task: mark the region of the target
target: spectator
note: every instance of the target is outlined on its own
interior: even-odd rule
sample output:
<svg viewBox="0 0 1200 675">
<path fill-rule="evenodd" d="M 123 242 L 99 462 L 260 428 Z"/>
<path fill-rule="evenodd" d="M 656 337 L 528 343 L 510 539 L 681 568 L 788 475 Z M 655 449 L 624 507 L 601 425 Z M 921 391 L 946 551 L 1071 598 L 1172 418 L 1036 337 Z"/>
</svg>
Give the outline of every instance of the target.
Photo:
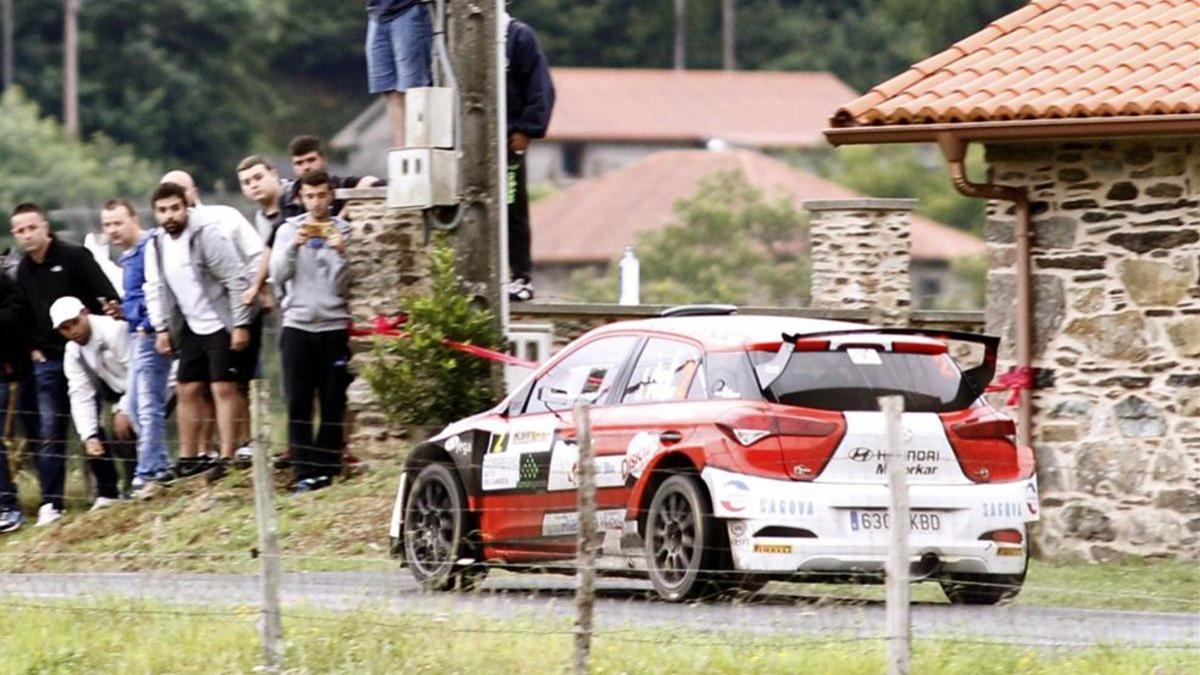
<svg viewBox="0 0 1200 675">
<path fill-rule="evenodd" d="M 147 311 L 144 291 L 146 258 L 145 252 L 152 235 L 142 229 L 133 205 L 125 199 L 112 199 L 105 204 L 101 212 L 101 225 L 110 242 L 123 250 L 121 261 L 124 290 L 122 307 L 131 343 L 129 355 L 129 381 L 125 389 L 129 397 L 128 413 L 135 419 L 138 433 L 137 467 L 131 486 L 136 490 L 143 490 L 151 483 L 166 483 L 173 479 L 166 437 L 166 404 L 171 359 L 155 350 L 155 333 Z"/>
<path fill-rule="evenodd" d="M 389 124 L 394 146 L 405 147 L 405 93 L 408 88 L 431 86 L 431 63 L 432 27 L 428 7 L 420 0 L 367 0 L 368 19 L 365 48 L 367 64 L 369 93 L 384 95 L 387 107 Z"/>
<path fill-rule="evenodd" d="M 12 234 L 26 254 L 18 266 L 17 283 L 29 302 L 33 318 L 33 335 L 32 344 L 33 378 L 37 391 L 40 441 L 37 450 L 37 461 L 42 500 L 36 525 L 46 525 L 61 518 L 63 509 L 67 423 L 69 408 L 67 383 L 63 368 L 64 340 L 51 323 L 49 310 L 54 301 L 65 296 L 77 297 L 92 314 L 119 313 L 119 296 L 90 253 L 81 247 L 59 241 L 51 232 L 43 210 L 35 204 L 23 203 L 15 208 L 10 219 Z"/>
<path fill-rule="evenodd" d="M 190 174 L 180 170 L 173 170 L 164 175 L 160 183 L 174 182 L 184 188 L 193 223 L 211 223 L 233 243 L 245 267 L 247 280 L 254 279 L 259 267 L 266 264 L 264 241 L 255 228 L 237 209 L 222 205 L 205 205 L 200 202 L 198 189 Z M 237 436 L 239 449 L 237 454 L 247 460 L 252 457 L 251 434 L 249 423 L 249 381 L 259 376 L 258 360 L 260 355 L 263 327 L 259 304 L 254 296 L 241 297 L 242 301 L 251 306 L 254 318 L 250 326 L 251 341 L 246 353 L 247 365 L 238 389 L 240 412 L 238 416 Z M 202 437 L 207 441 L 211 436 L 211 428 L 207 421 L 213 418 L 211 405 L 204 415 L 206 430 Z"/>
<path fill-rule="evenodd" d="M 255 227 L 266 245 L 254 278 L 243 299 L 248 303 L 257 297 L 265 304 L 270 303 L 271 294 L 264 291 L 269 269 L 270 250 L 274 240 L 275 231 L 284 220 L 304 212 L 302 207 L 296 204 L 283 202 L 283 194 L 290 190 L 292 181 L 283 181 L 274 166 L 266 159 L 256 154 L 243 159 L 237 166 L 238 181 L 244 196 L 258 204 L 259 208 L 255 213 Z"/>
<path fill-rule="evenodd" d="M 32 317 L 27 304 L 16 284 L 7 274 L 0 274 L 0 333 L 5 337 L 0 342 L 0 533 L 12 532 L 20 528 L 24 522 L 18 498 L 17 488 L 12 476 L 8 459 L 4 430 L 8 428 L 10 384 L 21 382 L 30 370 L 30 350 Z"/>
<path fill-rule="evenodd" d="M 328 172 L 327 159 L 322 150 L 321 142 L 316 136 L 302 135 L 293 138 L 289 144 L 289 149 L 294 175 L 298 178 L 311 171 Z M 356 177 L 352 176 L 342 177 L 330 175 L 330 180 L 335 189 L 378 186 L 384 183 L 374 176 Z M 303 211 L 304 207 L 299 197 L 300 181 L 295 179 L 284 193 L 283 202 Z M 340 215 L 344 205 L 344 200 L 335 200 L 331 209 L 332 215 Z"/>
<path fill-rule="evenodd" d="M 306 492 L 326 488 L 341 471 L 346 390 L 349 381 L 348 362 L 350 358 L 347 325 L 350 318 L 347 301 L 350 276 L 345 250 L 350 231 L 348 223 L 331 214 L 334 187 L 325 172 L 308 172 L 300 178 L 302 200 L 307 214 L 288 219 L 278 230 L 271 260 L 271 276 L 281 303 L 283 328 L 281 349 L 289 418 L 289 444 L 295 473 L 294 492 Z M 320 425 L 314 440 L 312 418 L 314 393 L 319 397 Z"/>
<path fill-rule="evenodd" d="M 245 264 L 232 242 L 210 221 L 193 222 L 183 186 L 165 182 L 157 187 L 150 200 L 158 226 L 146 250 L 146 305 L 156 334 L 156 347 L 160 354 L 178 353 L 177 411 L 180 433 L 180 456 L 175 473 L 184 478 L 212 468 L 208 459 L 199 456 L 202 428 L 200 416 L 205 408 L 204 391 L 210 391 L 215 404 L 221 460 L 228 461 L 234 457 L 240 402 L 238 388 L 250 367 L 246 352 L 251 342 L 252 307 L 241 301 L 249 281 Z M 224 462 L 217 464 L 217 474 L 224 472 Z"/>
<path fill-rule="evenodd" d="M 103 402 L 112 403 L 112 429 L 115 442 L 128 446 L 136 437 L 129 412 L 128 380 L 129 336 L 125 323 L 103 315 L 92 316 L 78 298 L 66 296 L 57 299 L 49 308 L 50 322 L 67 341 L 63 365 L 68 384 L 71 413 L 78 435 L 84 443 L 88 466 L 96 480 L 98 496 L 93 503 L 91 511 L 112 505 L 118 498 L 118 477 L 113 457 L 118 454 L 112 451 L 99 417 Z"/>
<path fill-rule="evenodd" d="M 507 17 L 506 47 L 507 59 L 507 95 L 508 173 L 508 244 L 511 281 L 509 287 L 510 300 L 527 301 L 535 297 L 531 279 L 531 235 L 525 157 L 532 139 L 544 138 L 549 125 L 555 99 L 555 93 L 547 58 L 540 46 L 532 29 L 523 22 Z"/>
</svg>

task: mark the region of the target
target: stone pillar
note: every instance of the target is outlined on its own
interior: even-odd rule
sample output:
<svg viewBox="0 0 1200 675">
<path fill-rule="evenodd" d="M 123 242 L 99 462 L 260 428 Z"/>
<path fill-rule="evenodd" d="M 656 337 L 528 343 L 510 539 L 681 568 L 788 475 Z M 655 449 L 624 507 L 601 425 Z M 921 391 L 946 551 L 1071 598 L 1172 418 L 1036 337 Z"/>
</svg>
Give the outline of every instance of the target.
<svg viewBox="0 0 1200 675">
<path fill-rule="evenodd" d="M 986 159 L 995 182 L 1029 188 L 1033 218 L 1034 367 L 1036 372 L 1033 429 L 1043 510 L 1033 538 L 1043 555 L 1104 560 L 1128 556 L 1200 558 L 1200 168 L 1200 137 L 1146 140 L 1008 143 L 987 146 Z M 1013 214 L 1009 204 L 992 204 L 986 230 L 988 250 L 987 332 L 1003 337 L 1001 370 L 1012 364 L 1014 267 Z"/>
<path fill-rule="evenodd" d="M 422 211 L 386 209 L 386 188 L 340 189 L 336 196 L 348 200 L 342 215 L 352 223 L 351 243 L 348 247 L 351 268 L 350 307 L 355 324 L 369 324 L 376 315 L 395 313 L 405 300 L 425 291 L 429 257 L 424 242 L 424 225 Z M 371 356 L 369 338 L 352 339 L 352 369 L 359 373 L 348 392 L 348 407 L 354 419 L 349 440 L 357 455 L 369 457 L 386 457 L 395 452 L 394 444 L 389 443 L 402 433 L 401 429 L 391 427 L 373 399 L 370 389 L 361 374 Z"/>
<path fill-rule="evenodd" d="M 808 200 L 804 205 L 811 214 L 809 226 L 812 267 L 812 306 L 818 308 L 863 309 L 870 312 L 874 324 L 897 326 L 907 325 L 911 309 L 910 256 L 909 250 L 910 214 L 916 203 L 916 199 L 884 199 L 865 198 L 838 200 Z"/>
</svg>

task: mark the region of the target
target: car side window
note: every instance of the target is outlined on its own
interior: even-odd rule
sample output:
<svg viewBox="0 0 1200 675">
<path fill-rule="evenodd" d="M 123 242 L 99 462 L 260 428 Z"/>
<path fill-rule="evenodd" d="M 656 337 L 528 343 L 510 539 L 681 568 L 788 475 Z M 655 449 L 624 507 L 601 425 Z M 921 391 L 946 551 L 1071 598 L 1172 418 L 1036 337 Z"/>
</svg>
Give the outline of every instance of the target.
<svg viewBox="0 0 1200 675">
<path fill-rule="evenodd" d="M 597 340 L 578 349 L 548 371 L 535 383 L 532 394 L 525 409 L 526 414 L 570 409 L 580 397 L 591 403 L 601 403 L 612 389 L 618 374 L 637 338 L 633 336 L 615 336 Z"/>
<path fill-rule="evenodd" d="M 688 398 L 689 388 L 701 362 L 701 351 L 693 345 L 673 340 L 650 338 L 641 353 L 622 396 L 621 403 L 658 402 L 684 400 Z"/>
</svg>

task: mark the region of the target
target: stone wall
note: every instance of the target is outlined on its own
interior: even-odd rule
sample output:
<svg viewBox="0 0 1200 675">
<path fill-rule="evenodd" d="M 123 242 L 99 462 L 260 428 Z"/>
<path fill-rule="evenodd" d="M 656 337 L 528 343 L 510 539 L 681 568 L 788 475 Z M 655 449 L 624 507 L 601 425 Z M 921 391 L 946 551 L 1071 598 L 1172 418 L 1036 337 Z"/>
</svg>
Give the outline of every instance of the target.
<svg viewBox="0 0 1200 675">
<path fill-rule="evenodd" d="M 352 274 L 350 307 L 355 323 L 368 325 L 377 314 L 395 314 L 404 300 L 425 291 L 428 268 L 423 217 L 420 211 L 395 211 L 386 209 L 383 189 L 339 190 L 339 197 L 350 197 L 343 214 L 352 225 L 351 243 L 348 247 Z M 350 442 L 356 453 L 366 457 L 386 457 L 395 452 L 395 440 L 403 435 L 403 429 L 390 425 L 373 400 L 370 390 L 361 374 L 370 357 L 370 338 L 354 338 L 352 367 L 360 376 L 350 385 L 348 406 L 354 418 L 350 433 Z"/>
<path fill-rule="evenodd" d="M 912 199 L 850 199 L 846 200 L 808 200 L 804 206 L 811 214 L 809 229 L 812 263 L 811 305 L 815 308 L 836 308 L 868 311 L 872 324 L 907 325 L 911 309 L 910 258 L 909 251 L 910 213 L 917 203 Z"/>
<path fill-rule="evenodd" d="M 1034 540 L 1045 555 L 1103 560 L 1126 555 L 1200 558 L 1200 205 L 1200 138 L 1143 141 L 1000 144 L 987 146 L 987 162 L 996 183 L 1027 186 L 1033 203 L 1036 389 L 1034 396 L 1034 437 L 1044 509 Z M 990 209 L 987 231 L 989 266 L 987 311 L 988 331 L 1005 337 L 1003 356 L 1013 363 L 1014 251 L 1012 205 L 997 202 Z"/>
</svg>

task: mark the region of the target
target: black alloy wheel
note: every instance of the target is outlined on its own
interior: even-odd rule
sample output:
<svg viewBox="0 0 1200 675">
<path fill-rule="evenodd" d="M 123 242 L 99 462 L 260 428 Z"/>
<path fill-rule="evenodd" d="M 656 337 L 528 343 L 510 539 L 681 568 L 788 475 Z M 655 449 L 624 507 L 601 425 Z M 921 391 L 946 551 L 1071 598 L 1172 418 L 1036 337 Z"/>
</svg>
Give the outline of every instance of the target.
<svg viewBox="0 0 1200 675">
<path fill-rule="evenodd" d="M 716 532 L 718 524 L 712 516 L 712 510 L 702 484 L 696 477 L 689 475 L 675 475 L 663 482 L 656 492 L 649 508 L 646 525 L 645 550 L 649 576 L 657 592 L 663 599 L 674 602 L 686 600 L 715 590 L 709 580 L 722 571 L 713 569 L 713 562 L 719 560 Z"/>
<path fill-rule="evenodd" d="M 430 463 L 419 472 L 406 501 L 403 531 L 405 559 L 417 581 L 427 590 L 450 590 L 456 587 L 465 573 L 470 578 L 463 588 L 472 588 L 482 580 L 482 568 L 464 568 L 457 563 L 469 547 L 468 536 L 468 517 L 465 493 L 457 478 L 447 466 L 439 463 Z"/>
</svg>

